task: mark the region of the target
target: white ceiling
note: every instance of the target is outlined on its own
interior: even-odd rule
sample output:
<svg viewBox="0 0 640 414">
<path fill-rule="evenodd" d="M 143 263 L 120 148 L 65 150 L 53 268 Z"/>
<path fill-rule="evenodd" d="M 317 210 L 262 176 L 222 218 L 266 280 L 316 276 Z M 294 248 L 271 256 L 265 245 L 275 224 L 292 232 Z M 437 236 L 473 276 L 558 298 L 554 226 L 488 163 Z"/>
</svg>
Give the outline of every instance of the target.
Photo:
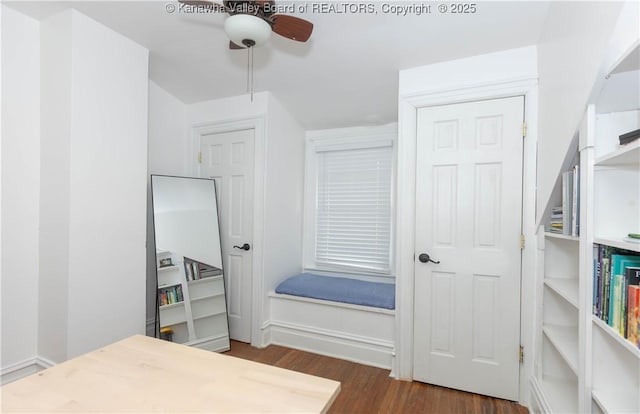
<svg viewBox="0 0 640 414">
<path fill-rule="evenodd" d="M 382 12 L 383 2 L 373 2 L 376 13 L 313 13 L 311 8 L 323 2 L 308 2 L 309 12 L 295 15 L 314 22 L 314 32 L 307 44 L 291 41 L 274 34 L 267 45 L 255 49 L 254 91 L 271 91 L 292 113 L 306 129 L 316 129 L 388 123 L 397 120 L 398 70 L 464 57 L 538 43 L 549 6 L 548 2 L 500 1 L 496 2 L 476 1 L 477 13 L 459 15 L 438 13 L 437 7 L 441 2 L 396 1 L 384 3 L 394 5 L 431 5 L 431 14 L 398 16 Z M 3 2 L 39 20 L 70 6 L 150 49 L 150 78 L 163 88 L 187 104 L 218 98 L 244 94 L 246 90 L 247 50 L 228 50 L 228 40 L 223 31 L 224 14 L 192 14 L 178 11 L 169 14 L 166 8 L 180 4 L 170 1 L 115 2 L 111 1 L 48 2 Z M 276 0 L 276 4 L 283 5 L 288 2 Z M 362 1 L 349 4 L 367 4 Z M 306 2 L 296 1 L 296 6 Z"/>
</svg>

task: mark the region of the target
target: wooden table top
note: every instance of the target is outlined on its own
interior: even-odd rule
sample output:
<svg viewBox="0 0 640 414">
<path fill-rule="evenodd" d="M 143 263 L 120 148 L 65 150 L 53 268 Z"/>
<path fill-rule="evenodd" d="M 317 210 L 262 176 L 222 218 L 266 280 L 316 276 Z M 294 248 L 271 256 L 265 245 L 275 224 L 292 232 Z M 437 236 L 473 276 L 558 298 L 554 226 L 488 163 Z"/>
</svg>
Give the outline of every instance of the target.
<svg viewBox="0 0 640 414">
<path fill-rule="evenodd" d="M 140 413 L 144 412 L 271 413 L 325 413 L 341 389 L 339 382 L 148 337 L 136 335 L 1 387 L 1 412 L 119 412 Z"/>
</svg>

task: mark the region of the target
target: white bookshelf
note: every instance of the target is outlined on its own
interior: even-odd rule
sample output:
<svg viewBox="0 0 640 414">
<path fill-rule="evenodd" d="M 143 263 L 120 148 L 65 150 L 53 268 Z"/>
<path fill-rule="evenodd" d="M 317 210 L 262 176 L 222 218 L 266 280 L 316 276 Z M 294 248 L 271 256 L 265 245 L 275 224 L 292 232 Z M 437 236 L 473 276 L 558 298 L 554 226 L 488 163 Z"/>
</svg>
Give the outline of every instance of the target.
<svg viewBox="0 0 640 414">
<path fill-rule="evenodd" d="M 619 145 L 618 135 L 640 128 L 640 91 L 635 83 L 640 76 L 640 66 L 637 58 L 640 47 L 637 43 L 634 50 L 627 55 L 633 57 L 635 64 L 629 65 L 622 60 L 625 70 L 612 68 L 601 95 L 608 99 L 617 97 L 608 88 L 619 90 L 637 88 L 630 101 L 620 98 L 615 104 L 596 101 L 594 115 L 595 133 L 593 139 L 594 160 L 591 167 L 593 176 L 592 187 L 591 209 L 593 228 L 592 238 L 585 240 L 588 245 L 598 244 L 640 253 L 640 244 L 628 241 L 624 237 L 630 232 L 640 232 L 640 139 L 625 145 Z M 586 360 L 591 375 L 588 381 L 590 388 L 588 397 L 593 407 L 604 413 L 640 413 L 640 349 L 622 336 L 597 316 L 590 315 L 590 334 L 583 339 L 592 349 Z M 593 259 L 584 258 L 585 276 L 593 280 Z M 587 303 L 592 306 L 592 295 Z"/>
<path fill-rule="evenodd" d="M 640 413 L 640 349 L 593 314 L 594 243 L 640 253 L 640 244 L 626 240 L 627 233 L 640 233 L 640 139 L 625 145 L 619 145 L 618 136 L 640 128 L 640 64 L 640 40 L 626 53 L 636 62 L 630 65 L 629 59 L 620 58 L 619 66 L 610 69 L 601 94 L 596 93 L 588 108 L 571 151 L 565 158 L 565 169 L 571 169 L 571 160 L 580 162 L 580 233 L 578 237 L 547 232 L 541 233 L 542 267 L 539 299 L 540 313 L 538 339 L 539 349 L 536 355 L 535 373 L 532 383 L 534 406 L 543 412 L 582 413 Z M 562 189 L 557 187 L 554 192 L 555 201 L 559 200 Z M 625 91 L 624 96 L 630 100 L 618 95 L 615 91 Z M 634 88 L 638 92 L 629 94 Z M 558 187 L 562 185 L 558 178 Z"/>
<path fill-rule="evenodd" d="M 179 302 L 158 306 L 159 326 L 163 328 L 170 328 L 173 333 L 172 341 L 178 343 L 215 351 L 229 350 L 229 339 L 224 279 L 223 274 L 192 280 L 194 274 L 187 275 L 185 263 L 194 261 L 165 250 L 157 250 L 157 265 L 158 291 L 176 286 L 181 286 L 183 299 Z M 158 261 L 171 257 L 172 265 L 160 267 Z"/>
<path fill-rule="evenodd" d="M 544 233 L 543 252 L 544 257 L 542 299 L 541 348 L 539 355 L 538 383 L 546 400 L 541 406 L 547 407 L 551 412 L 577 412 L 578 408 L 579 371 L 578 356 L 579 336 L 578 332 L 580 303 L 579 298 L 580 281 L 579 276 L 579 237 L 547 232 Z"/>
</svg>

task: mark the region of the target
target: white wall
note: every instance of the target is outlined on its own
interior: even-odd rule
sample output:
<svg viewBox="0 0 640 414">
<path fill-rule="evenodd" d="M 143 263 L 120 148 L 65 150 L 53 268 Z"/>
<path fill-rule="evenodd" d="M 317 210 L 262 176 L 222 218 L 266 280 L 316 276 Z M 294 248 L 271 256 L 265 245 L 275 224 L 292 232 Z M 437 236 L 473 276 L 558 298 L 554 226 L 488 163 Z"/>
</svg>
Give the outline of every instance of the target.
<svg viewBox="0 0 640 414">
<path fill-rule="evenodd" d="M 64 361 L 67 357 L 69 242 L 70 152 L 71 115 L 71 13 L 66 13 L 53 16 L 41 22 L 41 104 L 40 108 L 41 126 L 40 236 L 39 296 L 38 349 L 39 355 L 52 361 Z"/>
<path fill-rule="evenodd" d="M 153 82 L 149 80 L 149 117 L 148 126 L 149 132 L 148 155 L 148 168 L 150 174 L 183 175 L 187 172 L 187 142 L 186 105 Z"/>
<path fill-rule="evenodd" d="M 186 105 L 161 88 L 153 81 L 149 81 L 148 161 L 148 174 L 158 174 L 182 176 L 187 175 L 188 167 L 188 148 L 186 114 Z M 147 224 L 146 299 L 147 334 L 153 335 L 153 326 L 151 322 L 155 317 L 156 307 L 156 290 L 155 249 L 150 187 L 148 183 L 148 192 L 147 203 L 148 207 L 147 218 Z"/>
<path fill-rule="evenodd" d="M 3 369 L 37 356 L 38 286 L 38 266 L 39 250 L 38 245 L 40 169 L 39 165 L 40 151 L 40 48 L 39 43 L 40 29 L 37 21 L 2 5 L 1 9 L 2 113 L 2 143 L 1 147 L 2 161 L 2 206 L 1 325 L 1 365 Z"/>
<path fill-rule="evenodd" d="M 538 47 L 539 99 L 539 120 L 540 136 L 538 154 L 537 181 L 538 185 L 536 218 L 539 223 L 548 203 L 571 141 L 577 129 L 584 113 L 597 76 L 607 52 L 609 39 L 622 6 L 622 2 L 552 2 Z"/>
<path fill-rule="evenodd" d="M 264 225 L 263 288 L 265 295 L 270 291 L 274 290 L 278 283 L 287 277 L 300 273 L 302 268 L 303 204 L 305 131 L 282 104 L 272 94 L 268 96 L 267 134 L 265 146 L 265 188 Z M 262 313 L 262 322 L 269 321 L 270 304 L 265 300 Z"/>
<path fill-rule="evenodd" d="M 76 11 L 68 10 L 42 21 L 43 77 L 42 108 L 42 220 L 41 249 L 40 300 L 44 307 L 40 313 L 40 354 L 57 361 L 72 357 L 136 333 L 143 333 L 145 324 L 145 238 L 147 154 L 148 51 L 135 43 Z M 67 291 L 66 313 L 64 292 L 59 296 L 49 288 Z M 58 286 L 47 286 L 52 279 Z M 66 321 L 59 320 L 64 312 Z M 64 266 L 68 275 L 64 281 Z"/>
<path fill-rule="evenodd" d="M 537 77 L 535 46 L 525 47 L 449 61 L 400 71 L 399 78 L 399 95 L 405 97 L 440 91 L 451 91 L 451 95 L 455 97 L 455 91 L 471 86 L 479 86 L 489 83 L 496 83 L 504 80 L 523 79 Z"/>
<path fill-rule="evenodd" d="M 147 153 L 148 85 L 148 50 L 79 13 L 74 13 L 72 47 L 73 58 L 72 119 L 71 193 L 70 226 L 69 356 L 75 356 L 136 333 L 144 333 L 145 291 L 145 241 Z"/>
<path fill-rule="evenodd" d="M 187 125 L 189 129 L 194 125 L 205 123 L 220 123 L 245 119 L 258 118 L 266 116 L 268 108 L 269 92 L 259 92 L 254 94 L 252 102 L 249 95 L 242 95 L 201 102 L 187 106 Z"/>
</svg>

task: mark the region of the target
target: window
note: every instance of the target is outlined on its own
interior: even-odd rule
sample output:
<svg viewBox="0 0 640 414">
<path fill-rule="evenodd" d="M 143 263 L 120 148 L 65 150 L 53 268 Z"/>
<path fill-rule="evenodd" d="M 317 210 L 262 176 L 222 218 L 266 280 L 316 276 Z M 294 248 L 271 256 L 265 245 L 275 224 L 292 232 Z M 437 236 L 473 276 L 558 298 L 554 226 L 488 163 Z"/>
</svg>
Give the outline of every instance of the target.
<svg viewBox="0 0 640 414">
<path fill-rule="evenodd" d="M 391 271 L 392 233 L 392 214 L 393 140 L 388 136 L 383 138 L 377 137 L 373 139 L 345 138 L 341 140 L 320 139 L 310 142 L 311 150 L 308 151 L 307 186 L 307 212 L 307 234 L 305 238 L 309 245 L 306 249 L 306 267 L 322 270 L 329 270 L 367 274 L 389 275 Z"/>
</svg>

